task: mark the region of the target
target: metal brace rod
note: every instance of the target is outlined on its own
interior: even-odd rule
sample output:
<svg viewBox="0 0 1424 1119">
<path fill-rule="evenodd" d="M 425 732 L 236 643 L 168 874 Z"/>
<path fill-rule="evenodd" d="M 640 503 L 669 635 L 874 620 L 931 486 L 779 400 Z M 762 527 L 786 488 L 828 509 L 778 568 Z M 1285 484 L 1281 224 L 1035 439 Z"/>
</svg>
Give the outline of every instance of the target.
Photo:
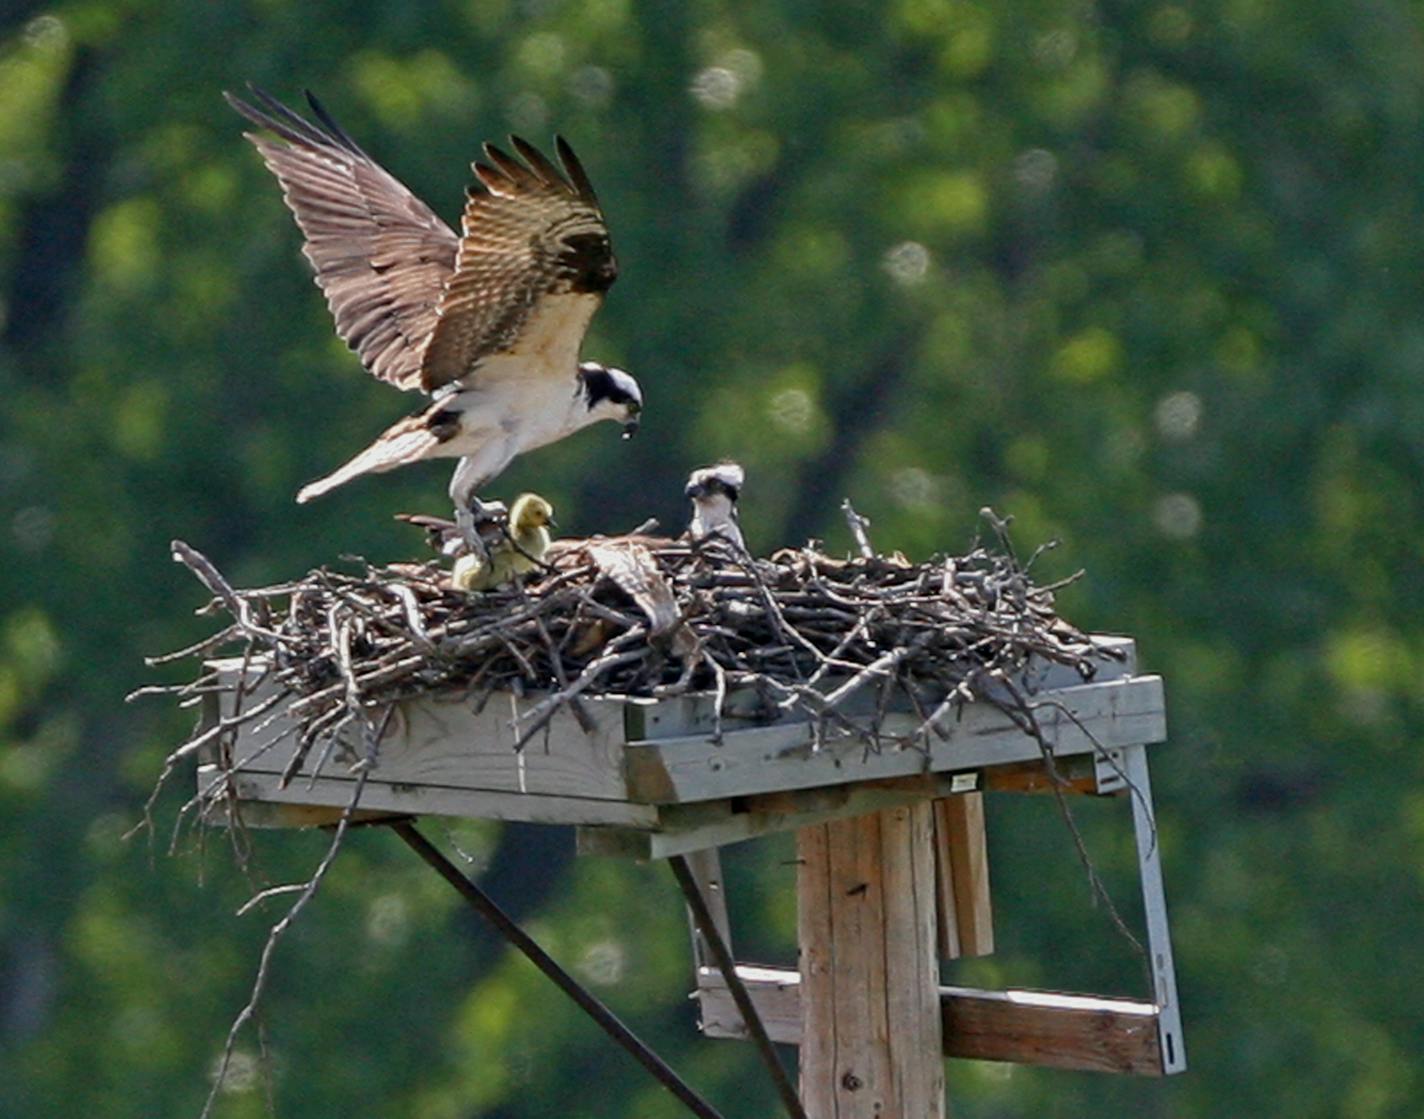
<svg viewBox="0 0 1424 1119">
<path fill-rule="evenodd" d="M 613 1040 L 637 1060 L 666 1088 L 694 1114 L 704 1119 L 722 1119 L 721 1115 L 689 1086 L 601 1002 L 562 968 L 483 891 L 453 864 L 408 821 L 391 823 L 390 828 L 429 865 L 451 884 L 471 906 L 589 1015 Z"/>
<path fill-rule="evenodd" d="M 1154 1001 L 1158 1008 L 1159 1039 L 1164 1075 L 1185 1071 L 1186 1063 L 1161 865 L 1161 853 L 1155 821 L 1145 746 L 1128 746 L 1123 752 L 1123 771 L 1130 787 L 1136 844 L 1143 900 Z"/>
<path fill-rule="evenodd" d="M 751 997 L 737 972 L 735 961 L 711 913 L 706 900 L 694 877 L 685 856 L 675 855 L 668 860 L 689 907 L 698 931 L 725 981 L 744 1023 L 764 1062 L 790 1119 L 808 1119 L 798 1094 L 776 1052 Z"/>
</svg>

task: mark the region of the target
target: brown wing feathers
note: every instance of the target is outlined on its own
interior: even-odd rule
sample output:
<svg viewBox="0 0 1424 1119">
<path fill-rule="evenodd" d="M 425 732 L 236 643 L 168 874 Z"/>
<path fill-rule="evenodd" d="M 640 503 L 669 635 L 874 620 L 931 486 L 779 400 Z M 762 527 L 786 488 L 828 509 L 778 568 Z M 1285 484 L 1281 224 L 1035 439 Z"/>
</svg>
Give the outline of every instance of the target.
<svg viewBox="0 0 1424 1119">
<path fill-rule="evenodd" d="M 474 164 L 474 170 L 480 181 L 485 187 L 495 193 L 512 194 L 522 191 L 529 192 L 535 191 L 544 185 L 535 173 L 491 143 L 483 145 L 486 157 L 494 167 L 481 163 Z"/>
<path fill-rule="evenodd" d="M 510 141 L 523 163 L 511 157 L 495 145 L 487 143 L 483 146 L 486 157 L 493 166 L 476 162 L 474 169 L 482 184 L 495 193 L 508 193 L 510 188 L 527 191 L 543 191 L 579 200 L 597 209 L 597 199 L 582 167 L 569 145 L 561 136 L 556 138 L 556 148 L 564 168 L 560 169 L 533 145 L 516 135 L 510 135 Z"/>
<path fill-rule="evenodd" d="M 510 137 L 524 163 L 492 144 L 483 145 L 485 160 L 472 165 L 477 181 L 468 189 L 458 261 L 443 297 L 436 327 L 423 361 L 422 384 L 429 391 L 469 376 L 491 355 L 517 351 L 544 295 L 551 293 L 575 293 L 588 297 L 586 313 L 569 319 L 567 346 L 572 367 L 588 320 L 617 273 L 604 220 L 581 165 L 563 139 L 557 141 L 564 172 L 522 138 Z"/>
<path fill-rule="evenodd" d="M 583 200 L 596 207 L 599 205 L 595 191 L 580 161 L 567 141 L 561 136 L 556 136 L 556 151 L 576 191 Z"/>
<path fill-rule="evenodd" d="M 306 238 L 305 253 L 314 266 L 341 335 L 375 377 L 403 387 L 431 391 L 469 376 L 489 355 L 516 350 L 544 292 L 572 292 L 589 297 L 586 313 L 572 317 L 567 341 L 575 359 L 587 320 L 617 273 L 598 199 L 580 162 L 564 138 L 555 138 L 559 166 L 522 138 L 510 137 L 517 159 L 490 143 L 483 148 L 486 161 L 473 164 L 477 182 L 470 188 L 459 237 L 403 185 L 371 159 L 309 93 L 308 100 L 317 123 L 308 121 L 256 87 L 251 89 L 258 107 L 230 94 L 224 95 L 237 111 L 279 139 L 247 134 L 281 183 L 285 199 Z"/>
<path fill-rule="evenodd" d="M 458 241 L 456 234 L 405 187 L 371 159 L 309 94 L 309 103 L 322 127 L 308 121 L 256 87 L 251 92 L 259 108 L 229 93 L 224 96 L 237 111 L 284 142 L 252 133 L 247 134 L 281 184 L 285 199 L 307 240 L 303 251 L 313 265 L 342 338 L 357 352 L 366 368 L 379 379 L 407 388 L 419 387 L 420 361 L 436 322 L 436 308 L 445 283 L 454 270 Z"/>
</svg>

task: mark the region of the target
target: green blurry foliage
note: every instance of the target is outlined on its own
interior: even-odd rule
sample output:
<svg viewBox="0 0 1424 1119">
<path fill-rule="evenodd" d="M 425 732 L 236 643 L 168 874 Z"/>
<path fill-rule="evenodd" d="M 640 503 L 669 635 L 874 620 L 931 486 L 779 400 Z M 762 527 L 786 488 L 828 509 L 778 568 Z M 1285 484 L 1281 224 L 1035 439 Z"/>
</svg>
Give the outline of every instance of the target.
<svg viewBox="0 0 1424 1119">
<path fill-rule="evenodd" d="M 516 464 L 498 488 L 550 493 L 569 533 L 680 524 L 686 470 L 724 454 L 748 465 L 747 537 L 760 550 L 816 536 L 845 547 L 836 505 L 851 495 L 882 546 L 919 556 L 968 544 L 983 504 L 1014 516 L 1020 547 L 1062 540 L 1040 563 L 1047 578 L 1087 569 L 1063 605 L 1084 626 L 1133 634 L 1170 687 L 1172 736 L 1154 770 L 1192 1072 L 1167 1084 L 970 1063 L 948 1069 L 956 1115 L 1392 1117 L 1420 1113 L 1424 967 L 1415 944 L 1424 897 L 1420 730 L 1424 656 L 1420 447 L 1424 445 L 1423 83 L 1418 9 L 1401 4 L 846 3 L 517 0 L 388 5 L 62 0 L 0 12 L 0 1017 L 0 1116 L 193 1115 L 277 908 L 234 918 L 249 891 L 220 834 L 165 850 L 187 774 L 157 804 L 154 839 L 123 840 L 186 716 L 157 703 L 123 706 L 126 690 L 178 670 L 146 670 L 139 659 L 205 633 L 199 589 L 167 559 L 170 538 L 189 539 L 239 582 L 273 581 L 346 552 L 399 559 L 419 546 L 389 515 L 441 508 L 447 470 L 433 465 L 366 480 L 302 509 L 290 497 L 412 406 L 365 376 L 333 335 L 276 189 L 218 94 L 252 79 L 290 101 L 309 85 L 374 155 L 453 223 L 478 142 L 510 132 L 571 137 L 600 187 L 624 270 L 586 350 L 637 372 L 648 394 L 645 434 L 629 445 L 595 429 Z M 674 1105 L 520 962 L 507 956 L 387 836 L 358 834 L 279 956 L 266 1007 L 267 1072 L 249 1033 L 221 1116 L 283 1115 L 674 1116 Z M 747 1047 L 698 1041 L 691 1027 L 681 909 L 664 868 L 573 861 L 567 836 L 474 823 L 449 829 L 471 868 L 732 1117 L 770 1114 L 774 1104 Z M 1056 815 L 1035 800 L 991 805 L 1002 952 L 954 969 L 950 981 L 1132 992 L 1137 970 L 1094 907 Z M 740 851 L 731 863 L 741 944 L 788 963 L 795 919 L 784 843 Z M 1081 810 L 1092 848 L 1130 911 L 1133 867 L 1119 803 Z M 261 881 L 301 880 L 321 855 L 321 836 L 257 836 Z"/>
</svg>

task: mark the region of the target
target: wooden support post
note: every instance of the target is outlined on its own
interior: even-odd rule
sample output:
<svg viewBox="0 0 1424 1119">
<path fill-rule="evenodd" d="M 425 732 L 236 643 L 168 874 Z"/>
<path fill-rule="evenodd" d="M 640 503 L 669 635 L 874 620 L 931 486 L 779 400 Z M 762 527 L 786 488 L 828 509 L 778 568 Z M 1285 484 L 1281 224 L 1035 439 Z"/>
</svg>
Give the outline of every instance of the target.
<svg viewBox="0 0 1424 1119">
<path fill-rule="evenodd" d="M 798 832 L 798 892 L 802 1030 L 801 1093 L 810 1119 L 945 1119 L 942 1040 L 935 947 L 935 888 L 932 806 L 927 801 L 860 817 L 807 827 Z"/>
<path fill-rule="evenodd" d="M 934 801 L 935 857 L 938 943 L 939 957 L 946 960 L 993 954 L 992 906 L 989 881 L 983 793 L 973 792 Z"/>
</svg>

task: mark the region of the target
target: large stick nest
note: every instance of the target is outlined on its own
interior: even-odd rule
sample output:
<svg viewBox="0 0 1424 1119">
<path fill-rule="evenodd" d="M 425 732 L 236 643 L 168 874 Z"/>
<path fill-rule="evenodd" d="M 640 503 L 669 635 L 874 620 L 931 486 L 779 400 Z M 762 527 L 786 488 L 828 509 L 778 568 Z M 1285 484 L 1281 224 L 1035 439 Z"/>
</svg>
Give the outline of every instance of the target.
<svg viewBox="0 0 1424 1119">
<path fill-rule="evenodd" d="M 561 706 L 578 710 L 578 696 L 661 697 L 701 690 L 753 689 L 771 709 L 829 721 L 873 687 L 880 713 L 892 705 L 921 712 L 927 730 L 959 703 L 980 698 L 1023 711 L 1013 686 L 1032 657 L 1074 666 L 1087 680 L 1103 652 L 1055 613 L 1053 585 L 1036 585 L 990 514 L 998 533 L 994 546 L 913 564 L 899 555 L 838 559 L 809 546 L 756 560 L 719 539 L 699 545 L 639 535 L 556 542 L 543 569 L 511 587 L 474 595 L 455 591 L 437 561 L 344 571 L 322 568 L 282 585 L 235 591 L 203 556 L 179 541 L 173 550 L 215 595 L 207 609 L 229 615 L 224 630 L 176 656 L 233 650 L 247 668 L 240 678 L 208 668 L 180 694 L 230 693 L 232 715 L 202 730 L 171 757 L 169 764 L 245 724 L 270 725 L 281 715 L 300 743 L 290 773 L 313 746 L 328 743 L 351 724 L 369 727 L 395 702 L 434 691 L 464 692 L 477 704 L 497 690 L 547 694 L 523 716 L 519 742 L 528 741 Z M 241 702 L 256 672 L 277 684 L 260 704 Z"/>
</svg>

